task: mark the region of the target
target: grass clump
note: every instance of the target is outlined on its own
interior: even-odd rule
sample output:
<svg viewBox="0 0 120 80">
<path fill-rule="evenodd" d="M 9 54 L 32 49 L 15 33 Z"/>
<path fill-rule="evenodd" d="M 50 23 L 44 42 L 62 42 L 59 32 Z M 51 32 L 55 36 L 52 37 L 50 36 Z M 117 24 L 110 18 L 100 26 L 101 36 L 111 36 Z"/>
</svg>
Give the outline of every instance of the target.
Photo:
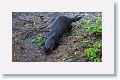
<svg viewBox="0 0 120 80">
<path fill-rule="evenodd" d="M 32 40 L 32 43 L 38 45 L 39 46 L 43 46 L 45 43 L 45 41 L 43 37 L 41 36 L 37 36 L 36 38 Z"/>
</svg>

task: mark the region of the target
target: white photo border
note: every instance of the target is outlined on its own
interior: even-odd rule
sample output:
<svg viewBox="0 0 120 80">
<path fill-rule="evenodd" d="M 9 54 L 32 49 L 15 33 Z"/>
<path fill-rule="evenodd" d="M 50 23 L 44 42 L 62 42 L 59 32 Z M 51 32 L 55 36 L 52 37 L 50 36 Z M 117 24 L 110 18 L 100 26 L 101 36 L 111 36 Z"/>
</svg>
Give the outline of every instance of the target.
<svg viewBox="0 0 120 80">
<path fill-rule="evenodd" d="M 0 11 L 1 9 L 0 18 L 1 23 L 0 28 L 0 39 L 1 37 L 0 46 L 0 54 L 1 52 L 0 59 L 0 73 L 7 74 L 114 74 L 115 71 L 114 66 L 114 5 L 113 0 L 32 0 L 34 1 L 26 0 L 1 0 L 0 3 Z M 102 12 L 102 62 L 12 62 L 12 12 Z"/>
</svg>

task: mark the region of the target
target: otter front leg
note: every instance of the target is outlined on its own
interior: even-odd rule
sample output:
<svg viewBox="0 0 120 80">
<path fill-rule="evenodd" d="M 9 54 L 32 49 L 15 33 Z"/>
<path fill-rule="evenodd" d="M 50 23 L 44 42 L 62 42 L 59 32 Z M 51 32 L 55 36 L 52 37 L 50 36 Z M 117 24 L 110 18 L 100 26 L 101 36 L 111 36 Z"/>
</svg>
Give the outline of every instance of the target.
<svg viewBox="0 0 120 80">
<path fill-rule="evenodd" d="M 70 24 L 67 28 L 67 32 L 70 32 L 72 29 L 72 25 Z"/>
</svg>

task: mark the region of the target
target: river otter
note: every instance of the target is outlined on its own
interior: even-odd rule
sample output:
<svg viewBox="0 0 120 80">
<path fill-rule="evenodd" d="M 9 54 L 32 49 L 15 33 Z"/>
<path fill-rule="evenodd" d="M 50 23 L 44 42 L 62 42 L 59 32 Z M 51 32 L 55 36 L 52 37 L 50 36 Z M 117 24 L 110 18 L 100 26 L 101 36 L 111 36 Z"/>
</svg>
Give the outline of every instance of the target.
<svg viewBox="0 0 120 80">
<path fill-rule="evenodd" d="M 49 35 L 47 39 L 46 40 L 44 47 L 45 54 L 48 55 L 50 52 L 51 51 L 57 47 L 59 43 L 60 38 L 64 35 L 62 34 L 66 34 L 65 33 L 70 31 L 72 28 L 72 27 L 71 23 L 74 22 L 75 22 L 81 19 L 83 17 L 77 16 L 73 18 L 71 18 L 64 16 L 60 16 L 56 18 L 52 26 L 52 30 Z"/>
</svg>

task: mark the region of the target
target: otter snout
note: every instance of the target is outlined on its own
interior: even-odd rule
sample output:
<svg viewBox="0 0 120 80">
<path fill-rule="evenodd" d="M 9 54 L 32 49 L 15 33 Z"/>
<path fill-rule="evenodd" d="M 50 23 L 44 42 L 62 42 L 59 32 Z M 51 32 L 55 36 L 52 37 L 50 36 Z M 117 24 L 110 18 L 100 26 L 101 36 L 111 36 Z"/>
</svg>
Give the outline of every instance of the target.
<svg viewBox="0 0 120 80">
<path fill-rule="evenodd" d="M 45 55 L 49 55 L 51 50 L 47 48 L 44 47 L 44 51 Z"/>
</svg>

